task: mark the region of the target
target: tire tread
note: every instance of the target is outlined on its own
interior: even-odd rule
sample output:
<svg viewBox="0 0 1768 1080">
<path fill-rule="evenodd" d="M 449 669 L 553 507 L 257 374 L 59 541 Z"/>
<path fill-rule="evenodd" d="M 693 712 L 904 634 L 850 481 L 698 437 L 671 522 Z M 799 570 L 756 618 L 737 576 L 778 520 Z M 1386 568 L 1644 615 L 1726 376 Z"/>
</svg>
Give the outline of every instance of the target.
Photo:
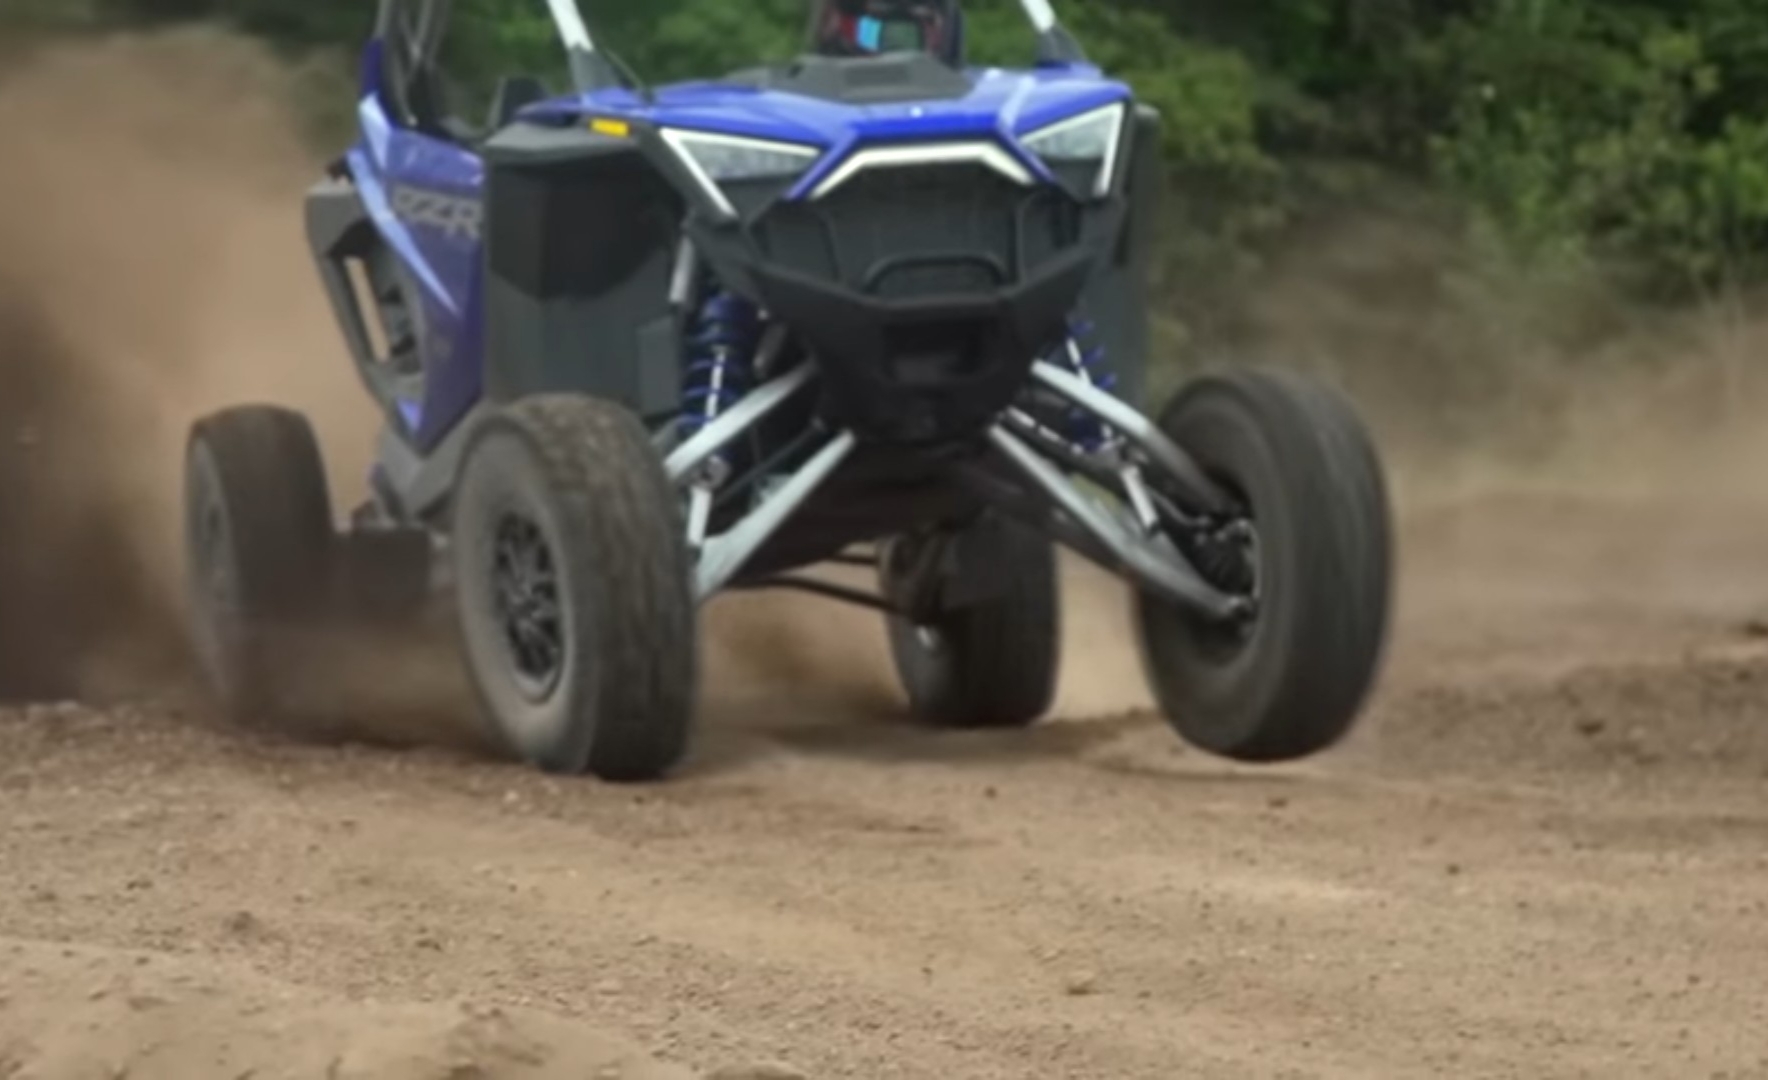
<svg viewBox="0 0 1768 1080">
<path fill-rule="evenodd" d="M 536 764 L 554 772 L 589 772 L 607 781 L 650 781 L 670 769 L 686 751 L 697 693 L 696 613 L 684 535 L 675 497 L 643 427 L 630 412 L 614 404 L 579 395 L 550 394 L 521 399 L 489 423 L 479 437 L 501 430 L 517 434 L 539 468 L 563 528 L 582 535 L 559 545 L 567 578 L 593 583 L 589 590 L 604 601 L 607 609 L 587 614 L 596 619 L 596 632 L 576 635 L 571 647 L 596 650 L 579 661 L 599 666 L 597 700 L 578 706 L 590 711 L 568 741 L 541 754 Z"/>
<path fill-rule="evenodd" d="M 1249 689 L 1247 699 L 1256 703 L 1250 716 L 1195 718 L 1212 707 L 1165 673 L 1149 672 L 1164 712 L 1182 737 L 1236 760 L 1267 764 L 1314 755 L 1338 743 L 1353 726 L 1372 689 L 1382 661 L 1390 615 L 1394 538 L 1387 484 L 1376 450 L 1347 399 L 1335 388 L 1293 371 L 1259 368 L 1236 368 L 1202 377 L 1181 390 L 1163 415 L 1163 427 L 1181 440 L 1188 414 L 1197 409 L 1227 409 L 1266 443 L 1295 536 L 1261 535 L 1261 542 L 1294 545 L 1298 574 L 1289 597 L 1279 598 L 1294 614 L 1289 635 L 1265 643 L 1273 652 L 1264 671 L 1272 685 Z M 1138 620 L 1141 634 L 1151 633 L 1145 616 Z M 1187 447 L 1206 459 L 1210 447 Z"/>
<path fill-rule="evenodd" d="M 235 691 L 224 704 L 237 722 L 268 723 L 279 712 L 276 705 L 287 671 L 283 653 L 271 639 L 280 632 L 324 611 L 334 534 L 324 461 L 312 426 L 301 413 L 280 406 L 255 404 L 231 407 L 206 416 L 191 426 L 186 454 L 206 453 L 214 466 L 229 527 L 229 542 L 236 568 L 241 624 L 220 631 L 235 637 L 223 647 L 235 651 Z"/>
<path fill-rule="evenodd" d="M 889 617 L 889 630 L 896 667 L 916 712 L 937 725 L 954 728 L 1009 728 L 1030 726 L 1048 712 L 1054 700 L 1061 650 L 1061 605 L 1054 546 L 1046 537 L 1014 524 L 1006 524 L 997 535 L 1004 539 L 995 555 L 1010 566 L 1004 594 L 948 613 L 939 628 L 949 652 L 943 656 L 930 656 L 918 639 L 915 627 L 899 616 Z"/>
</svg>

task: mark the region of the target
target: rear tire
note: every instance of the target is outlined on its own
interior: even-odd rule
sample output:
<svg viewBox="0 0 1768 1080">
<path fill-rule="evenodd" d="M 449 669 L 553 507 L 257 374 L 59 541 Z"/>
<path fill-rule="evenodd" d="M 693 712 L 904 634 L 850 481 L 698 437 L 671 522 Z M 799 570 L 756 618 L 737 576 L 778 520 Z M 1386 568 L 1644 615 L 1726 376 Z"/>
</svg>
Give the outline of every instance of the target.
<svg viewBox="0 0 1768 1080">
<path fill-rule="evenodd" d="M 195 650 L 210 684 L 231 720 L 267 727 L 287 719 L 296 686 L 291 640 L 324 616 L 335 540 L 323 460 L 311 426 L 300 413 L 274 406 L 250 405 L 217 412 L 193 425 L 186 444 L 185 517 L 187 592 Z"/>
<path fill-rule="evenodd" d="M 515 755 L 546 772 L 588 774 L 610 781 L 656 780 L 676 765 L 688 746 L 697 690 L 696 610 L 679 507 L 649 439 L 635 417 L 618 406 L 578 395 L 548 395 L 522 400 L 487 422 L 469 446 L 456 498 L 453 537 L 459 630 L 467 663 L 492 732 Z"/>
<path fill-rule="evenodd" d="M 1239 369 L 1202 378 L 1181 389 L 1160 417 L 1160 425 L 1202 468 L 1244 501 L 1258 538 L 1252 561 L 1262 593 L 1259 614 L 1241 636 L 1202 624 L 1147 593 L 1136 599 L 1135 619 L 1145 670 L 1162 711 L 1181 738 L 1207 751 L 1244 762 L 1269 763 L 1311 756 L 1337 743 L 1354 724 L 1380 669 L 1390 615 L 1393 535 L 1386 483 L 1374 445 L 1347 400 L 1331 388 L 1296 373 Z"/>
<path fill-rule="evenodd" d="M 960 604 L 936 604 L 930 617 L 920 622 L 898 615 L 887 615 L 887 631 L 895 667 L 915 714 L 936 726 L 951 728 L 1010 728 L 1030 726 L 1047 713 L 1054 699 L 1060 660 L 1060 595 L 1054 546 L 1047 538 L 1013 522 L 990 519 L 971 527 L 955 541 L 969 546 L 964 560 L 972 565 L 984 561 L 999 578 L 999 592 Z M 882 570 L 884 593 L 901 603 L 906 597 L 908 565 L 916 556 L 916 545 L 947 540 L 901 539 L 887 546 Z"/>
</svg>

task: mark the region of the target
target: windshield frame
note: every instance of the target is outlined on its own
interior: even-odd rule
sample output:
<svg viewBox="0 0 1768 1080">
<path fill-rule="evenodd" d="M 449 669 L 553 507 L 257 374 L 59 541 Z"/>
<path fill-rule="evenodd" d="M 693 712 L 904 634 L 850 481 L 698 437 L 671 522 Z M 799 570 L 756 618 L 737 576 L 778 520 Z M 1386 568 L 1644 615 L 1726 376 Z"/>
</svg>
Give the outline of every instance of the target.
<svg viewBox="0 0 1768 1080">
<path fill-rule="evenodd" d="M 598 52 L 582 9 L 583 0 L 545 0 L 560 40 L 566 50 L 578 91 L 587 92 L 603 87 L 609 74 L 607 59 Z M 1051 0 L 1019 0 L 1019 5 L 1039 38 L 1041 58 L 1067 58 L 1079 51 L 1061 25 Z"/>
<path fill-rule="evenodd" d="M 1059 22 L 1051 0 L 1021 0 L 1021 6 L 1032 26 L 1041 35 L 1050 34 L 1058 28 Z"/>
<path fill-rule="evenodd" d="M 570 51 L 581 50 L 593 52 L 595 47 L 586 22 L 577 0 L 545 0 L 562 43 Z"/>
</svg>

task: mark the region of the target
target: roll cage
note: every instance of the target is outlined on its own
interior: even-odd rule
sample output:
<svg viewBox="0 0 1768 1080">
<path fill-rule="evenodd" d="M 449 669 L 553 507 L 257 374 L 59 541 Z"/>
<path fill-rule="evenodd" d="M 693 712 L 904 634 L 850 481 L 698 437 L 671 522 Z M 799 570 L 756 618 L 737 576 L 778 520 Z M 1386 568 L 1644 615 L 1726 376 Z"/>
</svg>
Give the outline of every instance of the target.
<svg viewBox="0 0 1768 1080">
<path fill-rule="evenodd" d="M 374 32 L 379 48 L 376 60 L 386 108 L 396 122 L 410 128 L 453 137 L 463 136 L 441 101 L 439 59 L 452 11 L 453 0 L 381 0 Z M 543 0 L 565 53 L 575 90 L 584 94 L 637 82 L 617 58 L 597 46 L 577 0 Z M 1060 23 L 1049 0 L 1018 0 L 1038 39 L 1037 62 L 1043 64 L 1084 61 L 1084 50 Z M 534 80 L 517 78 L 500 87 L 493 109 L 494 122 L 545 93 Z"/>
</svg>

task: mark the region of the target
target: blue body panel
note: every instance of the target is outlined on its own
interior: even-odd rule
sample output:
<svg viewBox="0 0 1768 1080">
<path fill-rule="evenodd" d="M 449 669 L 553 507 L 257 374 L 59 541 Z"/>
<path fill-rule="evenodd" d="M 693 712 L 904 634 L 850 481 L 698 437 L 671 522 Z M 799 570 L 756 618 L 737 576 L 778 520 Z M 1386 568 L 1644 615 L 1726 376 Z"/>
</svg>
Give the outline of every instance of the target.
<svg viewBox="0 0 1768 1080">
<path fill-rule="evenodd" d="M 396 402 L 408 429 L 421 449 L 433 446 L 477 401 L 481 387 L 482 329 L 480 314 L 481 245 L 477 233 L 402 217 L 393 211 L 394 194 L 403 188 L 477 201 L 482 192 L 483 166 L 476 155 L 448 141 L 405 130 L 391 123 L 377 96 L 364 97 L 358 109 L 362 138 L 345 157 L 364 203 L 382 236 L 405 264 L 420 293 L 419 307 L 425 368 L 430 372 L 422 399 Z"/>
<path fill-rule="evenodd" d="M 817 146 L 827 151 L 787 197 L 800 199 L 857 148 L 892 143 L 992 139 L 1041 180 L 1053 179 L 1043 163 L 1020 147 L 1018 138 L 1050 123 L 1132 97 L 1128 87 L 1083 64 L 1017 72 L 986 68 L 968 71 L 973 91 L 958 99 L 888 104 L 854 105 L 726 83 L 695 82 L 657 88 L 649 101 L 625 89 L 562 96 L 529 106 L 519 116 L 532 122 L 570 124 L 592 116 Z M 360 138 L 346 155 L 347 166 L 378 229 L 409 270 L 421 292 L 422 351 L 427 377 L 422 399 L 396 403 L 418 452 L 431 451 L 478 401 L 483 384 L 482 229 L 464 229 L 457 217 L 395 212 L 400 193 L 479 204 L 485 171 L 476 154 L 452 141 L 402 127 L 391 120 L 383 90 L 379 42 L 365 52 L 362 68 L 364 95 L 359 104 Z"/>
</svg>

